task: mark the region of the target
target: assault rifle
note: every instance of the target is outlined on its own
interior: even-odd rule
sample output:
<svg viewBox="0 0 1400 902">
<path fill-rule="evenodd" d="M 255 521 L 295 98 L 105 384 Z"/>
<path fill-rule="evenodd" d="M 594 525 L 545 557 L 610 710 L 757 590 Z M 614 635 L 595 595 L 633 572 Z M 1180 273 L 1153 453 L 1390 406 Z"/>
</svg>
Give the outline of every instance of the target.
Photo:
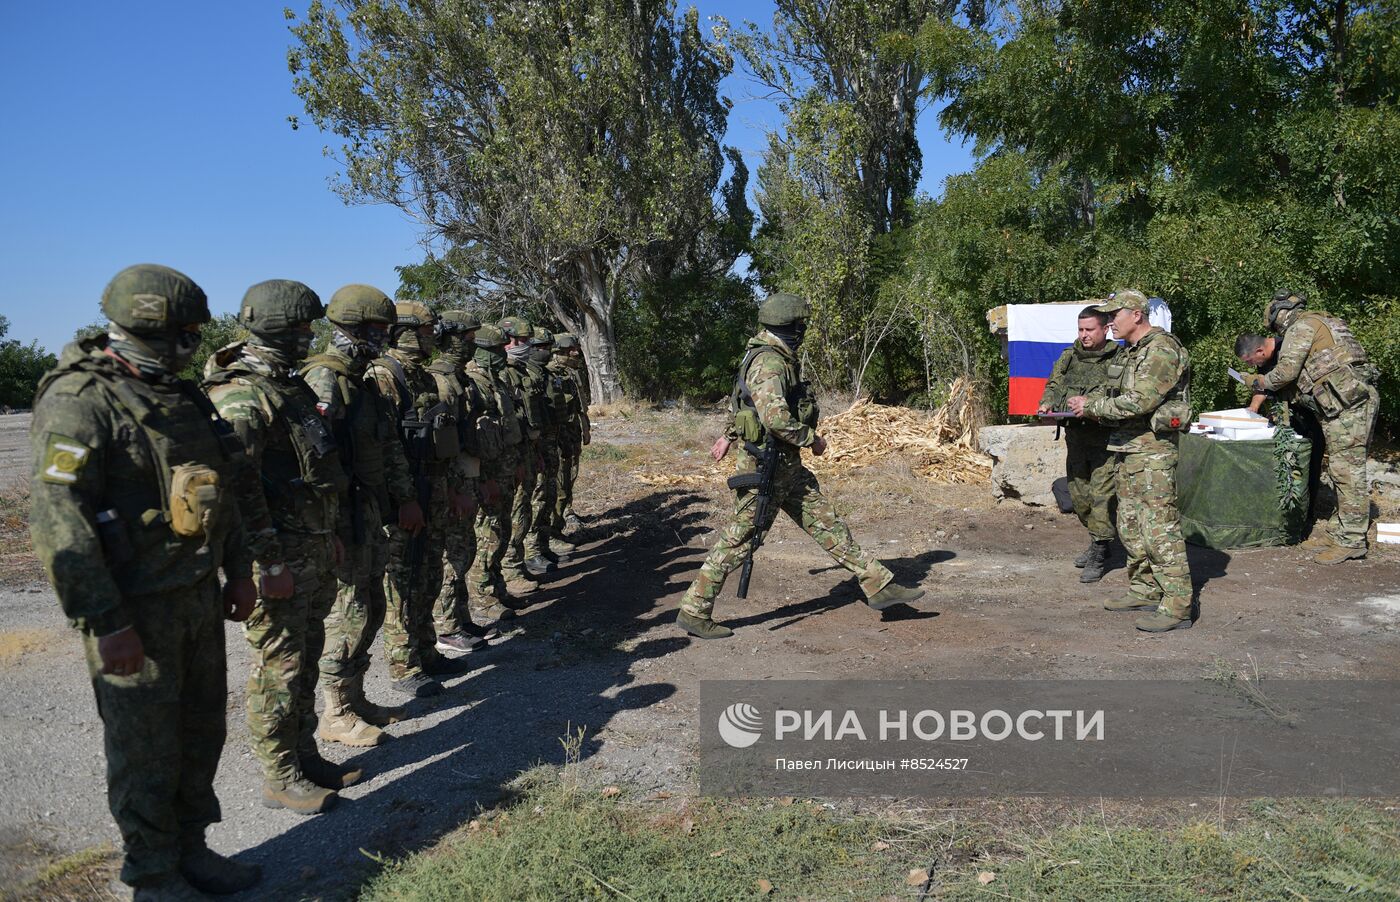
<svg viewBox="0 0 1400 902">
<path fill-rule="evenodd" d="M 770 433 L 761 448 L 750 442 L 744 442 L 744 449 L 757 460 L 756 472 L 737 475 L 729 478 L 727 485 L 735 491 L 755 489 L 754 510 L 754 528 L 741 569 L 737 595 L 741 599 L 746 598 L 752 570 L 754 555 L 761 545 L 770 522 L 769 510 L 772 500 L 773 484 L 779 454 L 776 441 Z"/>
</svg>

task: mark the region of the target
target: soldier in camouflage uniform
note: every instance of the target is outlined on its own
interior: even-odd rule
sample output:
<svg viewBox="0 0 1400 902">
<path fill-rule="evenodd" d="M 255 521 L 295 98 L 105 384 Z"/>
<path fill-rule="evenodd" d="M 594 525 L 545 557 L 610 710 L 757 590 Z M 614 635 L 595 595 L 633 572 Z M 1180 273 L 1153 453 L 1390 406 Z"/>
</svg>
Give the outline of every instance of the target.
<svg viewBox="0 0 1400 902">
<path fill-rule="evenodd" d="M 1288 391 L 1319 420 L 1327 456 L 1327 477 L 1336 492 L 1337 508 L 1326 530 L 1331 544 L 1314 559 L 1321 563 L 1335 563 L 1365 557 L 1370 519 L 1369 489 L 1366 472 L 1367 451 L 1379 408 L 1378 371 L 1343 321 L 1325 313 L 1305 310 L 1306 298 L 1297 292 L 1280 291 L 1270 301 L 1266 311 L 1271 329 L 1281 337 L 1275 365 L 1267 372 L 1248 377 L 1248 385 L 1260 394 Z"/>
<path fill-rule="evenodd" d="M 526 563 L 534 572 L 545 573 L 563 560 L 560 553 L 551 547 L 552 526 L 557 494 L 557 482 L 561 456 L 562 433 L 570 413 L 563 375 L 551 366 L 554 340 L 552 333 L 541 327 L 534 327 L 532 342 L 532 362 L 540 366 L 545 387 L 544 396 L 545 407 L 544 426 L 538 448 L 542 464 L 531 499 L 530 524 L 524 547 Z"/>
<path fill-rule="evenodd" d="M 443 574 L 433 613 L 438 652 L 465 652 L 481 645 L 488 636 L 488 630 L 474 623 L 470 615 L 467 576 L 476 552 L 475 523 L 481 495 L 498 491 L 494 483 L 483 485 L 483 449 L 476 423 L 484 404 L 476 387 L 463 371 L 475 350 L 474 337 L 481 324 L 475 314 L 451 309 L 440 316 L 440 354 L 427 368 L 436 383 L 438 396 L 456 412 L 461 453 L 455 465 L 467 508 L 465 516 L 448 518 L 444 531 Z M 490 450 L 498 456 L 499 450 L 493 445 Z"/>
<path fill-rule="evenodd" d="M 380 352 L 395 316 L 393 304 L 383 292 L 366 285 L 347 285 L 332 295 L 326 314 L 334 329 L 326 352 L 307 361 L 301 373 L 317 398 L 317 410 L 327 419 L 349 482 L 346 503 L 340 506 L 336 531 L 345 550 L 344 562 L 337 567 L 337 595 L 325 623 L 326 645 L 320 663 L 324 707 L 318 728 L 319 738 L 358 747 L 375 746 L 386 738 L 381 729 L 397 719 L 396 713 L 367 701 L 363 686 L 374 638 L 386 616 L 385 579 L 388 540 L 383 528 L 385 517 L 394 516 L 399 529 L 414 531 L 424 528 L 423 512 L 415 499 L 408 465 L 396 436 L 398 426 L 392 401 L 382 395 L 375 380 L 366 378 L 366 367 Z"/>
<path fill-rule="evenodd" d="M 116 275 L 102 295 L 102 309 L 109 321 L 108 335 L 71 343 L 38 387 L 31 435 L 34 465 L 30 527 L 32 541 L 66 615 L 81 633 L 104 736 L 110 809 L 122 835 L 125 854 L 120 876 L 139 900 L 185 900 L 248 889 L 260 879 L 259 869 L 229 860 L 206 848 L 204 830 L 221 817 L 213 783 L 225 737 L 226 680 L 224 619 L 246 620 L 256 600 L 251 561 L 233 486 L 243 465 L 238 440 L 195 385 L 177 377 L 199 346 L 201 325 L 210 318 L 205 294 L 191 279 L 165 266 L 133 265 Z M 222 568 L 227 581 L 221 593 L 217 572 Z"/>
<path fill-rule="evenodd" d="M 522 317 L 508 317 L 499 323 L 508 340 L 506 351 L 508 365 L 505 372 L 519 402 L 525 439 L 522 443 L 523 475 L 516 485 L 510 513 L 510 533 L 501 567 L 509 591 L 516 596 L 532 594 L 538 587 L 537 582 L 544 574 L 543 570 L 525 565 L 525 542 L 531 526 L 531 501 L 542 467 L 542 445 L 550 428 L 546 397 L 547 385 L 543 367 L 532 359 L 533 326 Z"/>
<path fill-rule="evenodd" d="M 826 451 L 826 441 L 816 431 L 819 413 L 808 384 L 802 380 L 798 353 L 811 309 L 806 301 L 794 295 L 779 292 L 765 299 L 757 316 L 763 328 L 748 342 L 731 401 L 734 420 L 730 437 L 739 440 L 737 473 L 755 473 L 758 462 L 744 445 L 761 445 L 772 437 L 778 456 L 766 529 L 780 509 L 818 542 L 840 564 L 856 576 L 871 608 L 877 610 L 921 598 L 924 590 L 896 586 L 891 571 L 862 551 L 828 499 L 823 495 L 814 475 L 801 462 L 800 449 L 809 447 L 818 457 Z M 729 573 L 742 564 L 755 528 L 756 489 L 737 490 L 734 513 L 681 601 L 677 623 L 698 638 L 713 639 L 732 636 L 734 631 L 712 620 L 713 605 Z M 729 441 L 723 438 L 712 453 L 719 459 L 728 451 Z"/>
<path fill-rule="evenodd" d="M 206 363 L 204 388 L 223 418 L 231 424 L 244 445 L 248 465 L 238 496 L 259 573 L 261 600 L 243 627 L 254 657 L 245 696 L 253 751 L 264 771 L 263 804 L 304 814 L 320 813 L 336 801 L 335 790 L 356 782 L 362 772 L 330 763 L 321 757 L 315 743 L 317 663 L 324 648 L 324 622 L 335 596 L 336 522 L 340 497 L 348 485 L 332 436 L 316 408 L 316 398 L 296 372 L 312 344 L 311 323 L 325 313 L 318 296 L 303 283 L 274 279 L 251 287 L 243 299 L 238 319 L 252 337 L 218 350 Z"/>
<path fill-rule="evenodd" d="M 461 449 L 456 407 L 439 398 L 437 380 L 427 368 L 428 357 L 434 352 L 437 318 L 425 304 L 409 301 L 396 304 L 396 323 L 391 332 L 391 349 L 370 365 L 366 377 L 376 381 L 380 394 L 391 402 L 411 472 L 414 496 L 425 513 L 426 527 L 409 531 L 390 524 L 386 584 L 387 612 L 383 631 L 394 689 L 410 696 L 427 697 L 441 692 L 441 685 L 432 676 L 459 672 L 463 668 L 437 651 L 433 609 L 441 587 L 445 532 L 449 519 L 462 519 L 472 505 L 458 461 Z"/>
<path fill-rule="evenodd" d="M 480 615 L 489 621 L 513 617 L 515 608 L 525 606 L 515 601 L 507 590 L 501 564 L 511 533 L 511 507 L 517 482 L 523 477 L 524 431 L 515 393 L 507 378 L 506 338 L 502 330 L 487 323 L 476 332 L 474 357 L 464 369 L 482 404 L 475 425 L 482 447 L 482 495 L 476 521 L 476 555 L 468 579 L 472 598 Z M 498 450 L 492 453 L 487 446 L 495 446 Z"/>
<path fill-rule="evenodd" d="M 550 531 L 549 546 L 557 554 L 566 554 L 576 547 L 564 538 L 565 528 L 576 528 L 581 525 L 572 510 L 573 485 L 577 477 L 582 448 L 591 440 L 586 402 L 588 390 L 585 380 L 581 379 L 580 358 L 576 339 L 571 333 L 561 333 L 555 336 L 554 352 L 546 369 L 557 379 L 563 398 L 563 412 L 559 427 L 559 464 L 556 476 L 556 495 L 553 509 L 549 514 Z"/>
<path fill-rule="evenodd" d="M 1117 292 L 1097 310 L 1113 315 L 1114 336 L 1128 343 L 1110 366 L 1110 387 L 1068 399 L 1068 407 L 1075 415 L 1093 418 L 1114 427 L 1107 447 L 1118 456 L 1118 531 L 1128 555 L 1129 596 L 1104 604 L 1111 611 L 1156 611 L 1135 621 L 1136 628 L 1152 634 L 1191 627 L 1193 620 L 1192 585 L 1177 505 L 1176 478 L 1179 436 L 1192 420 L 1189 402 L 1190 364 L 1188 352 L 1174 336 L 1147 322 L 1148 300 L 1140 291 L 1128 289 Z"/>
<path fill-rule="evenodd" d="M 1110 509 L 1113 500 L 1117 458 L 1107 449 L 1111 428 L 1091 420 L 1076 418 L 1065 421 L 1067 482 L 1076 515 L 1090 533 L 1090 547 L 1074 561 L 1082 570 L 1080 582 L 1097 582 L 1103 577 L 1109 545 L 1115 534 Z M 1069 397 L 1088 394 L 1105 386 L 1109 367 L 1119 351 L 1119 344 L 1108 339 L 1109 316 L 1092 306 L 1080 311 L 1078 319 L 1078 340 L 1057 359 L 1045 388 L 1038 412 L 1063 411 Z"/>
</svg>

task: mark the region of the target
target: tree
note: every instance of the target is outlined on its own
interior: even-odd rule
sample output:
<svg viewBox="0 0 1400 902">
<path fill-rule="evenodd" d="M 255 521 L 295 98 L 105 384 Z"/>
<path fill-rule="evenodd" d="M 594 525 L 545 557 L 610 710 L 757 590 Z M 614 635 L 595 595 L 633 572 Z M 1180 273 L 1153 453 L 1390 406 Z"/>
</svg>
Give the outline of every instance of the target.
<svg viewBox="0 0 1400 902">
<path fill-rule="evenodd" d="M 0 407 L 30 407 L 39 382 L 43 375 L 57 363 L 56 356 L 42 350 L 34 340 L 27 346 L 14 339 L 4 339 L 10 328 L 9 319 L 0 314 Z"/>
<path fill-rule="evenodd" d="M 559 321 L 580 337 L 598 401 L 612 400 L 620 391 L 613 317 L 620 298 L 640 287 L 657 246 L 701 234 L 716 215 L 714 199 L 725 165 L 720 145 L 729 106 L 717 86 L 732 65 L 724 47 L 702 37 L 694 8 L 678 20 L 670 0 L 506 0 L 449 0 L 428 4 L 396 0 L 340 0 L 338 15 L 325 0 L 314 0 L 304 18 L 291 27 L 297 42 L 288 55 L 296 89 L 314 123 L 345 140 L 343 192 L 349 200 L 392 203 L 413 214 L 449 249 L 442 258 L 460 281 L 487 299 L 544 302 Z"/>
</svg>

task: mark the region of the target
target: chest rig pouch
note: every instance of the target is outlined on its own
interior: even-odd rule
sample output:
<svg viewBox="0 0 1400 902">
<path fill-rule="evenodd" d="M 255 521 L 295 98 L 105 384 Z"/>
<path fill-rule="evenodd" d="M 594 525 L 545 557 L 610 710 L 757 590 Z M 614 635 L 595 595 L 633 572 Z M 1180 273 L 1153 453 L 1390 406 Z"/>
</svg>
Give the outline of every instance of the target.
<svg viewBox="0 0 1400 902">
<path fill-rule="evenodd" d="M 1377 373 L 1369 363 L 1364 350 L 1341 319 L 1316 313 L 1306 313 L 1299 319 L 1309 318 L 1318 324 L 1319 334 L 1308 354 L 1298 379 L 1298 388 L 1301 393 L 1311 396 L 1318 411 L 1327 418 L 1334 418 L 1349 408 L 1370 399 L 1368 385 L 1376 380 Z"/>
<path fill-rule="evenodd" d="M 407 452 L 413 460 L 444 461 L 458 456 L 461 452 L 457 415 L 452 406 L 443 401 L 428 402 L 423 395 L 416 396 L 408 382 L 406 371 L 400 362 L 386 355 L 377 361 L 392 373 L 399 396 L 399 408 L 401 412 L 400 428 Z"/>
<path fill-rule="evenodd" d="M 765 353 L 779 354 L 778 350 L 767 347 L 757 347 L 749 350 L 740 364 L 734 390 L 731 396 L 731 409 L 733 413 L 733 434 L 747 442 L 758 444 L 765 440 L 766 431 L 761 422 L 746 378 L 748 370 L 757 357 Z M 815 430 L 820 416 L 820 410 L 809 383 L 798 378 L 795 369 L 784 361 L 789 388 L 785 399 L 790 413 L 802 424 Z"/>
</svg>

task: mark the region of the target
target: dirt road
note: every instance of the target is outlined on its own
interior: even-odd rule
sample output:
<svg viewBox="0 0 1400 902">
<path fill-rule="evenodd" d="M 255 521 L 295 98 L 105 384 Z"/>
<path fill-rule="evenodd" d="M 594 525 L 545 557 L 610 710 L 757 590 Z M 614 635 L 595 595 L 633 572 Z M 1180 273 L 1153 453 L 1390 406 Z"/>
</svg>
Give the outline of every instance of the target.
<svg viewBox="0 0 1400 902">
<path fill-rule="evenodd" d="M 242 714 L 247 657 L 239 630 L 229 628 L 229 739 L 218 781 L 225 821 L 210 832 L 214 847 L 263 864 L 268 878 L 258 895 L 344 891 L 377 866 L 373 859 L 422 847 L 498 796 L 509 778 L 536 763 L 565 761 L 564 737 L 583 729 L 578 758 L 599 781 L 629 781 L 645 789 L 693 793 L 698 682 L 708 678 L 893 678 L 1000 677 L 1181 678 L 1202 675 L 1220 663 L 1280 678 L 1400 677 L 1400 553 L 1382 547 L 1365 560 L 1323 570 L 1296 548 L 1224 553 L 1191 547 L 1192 571 L 1201 593 L 1201 619 L 1194 629 L 1152 638 L 1131 629 L 1131 616 L 1104 612 L 1100 602 L 1125 586 L 1121 568 L 1097 585 L 1082 586 L 1070 562 L 1085 540 L 1074 518 L 1017 505 L 996 507 L 985 486 L 942 487 L 916 481 L 895 464 L 829 485 L 860 541 L 907 580 L 930 590 L 918 607 L 879 616 L 861 604 L 855 583 L 791 523 L 779 523 L 761 554 L 747 602 L 723 595 L 716 615 L 739 630 L 729 641 L 699 643 L 674 628 L 674 609 L 723 517 L 729 499 L 702 455 L 719 425 L 695 416 L 653 415 L 597 423 L 578 505 L 589 518 L 581 549 L 518 621 L 520 629 L 470 658 L 477 666 L 440 698 L 413 702 L 414 719 L 394 727 L 395 741 L 355 757 L 374 776 L 331 814 L 310 819 L 262 808 Z M 99 728 L 78 647 L 46 585 L 28 583 L 0 589 L 0 783 L 0 881 L 15 883 L 55 856 L 118 839 L 105 809 Z M 380 657 L 373 669 L 368 691 L 379 702 L 392 702 Z"/>
</svg>

